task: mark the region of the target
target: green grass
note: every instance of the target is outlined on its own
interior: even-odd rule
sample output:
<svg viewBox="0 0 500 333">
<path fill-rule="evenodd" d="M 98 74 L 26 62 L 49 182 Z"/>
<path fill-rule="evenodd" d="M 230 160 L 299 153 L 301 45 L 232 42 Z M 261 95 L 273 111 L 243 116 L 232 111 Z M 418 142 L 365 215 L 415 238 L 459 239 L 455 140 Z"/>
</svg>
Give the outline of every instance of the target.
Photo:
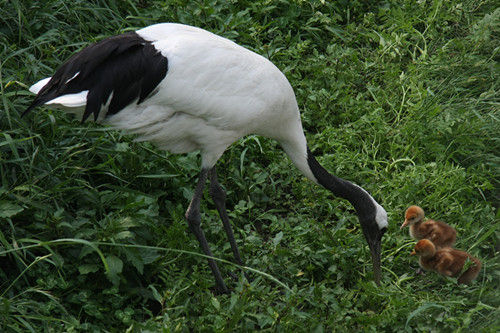
<svg viewBox="0 0 500 333">
<path fill-rule="evenodd" d="M 70 1 L 0 0 L 0 330 L 5 332 L 110 331 L 254 331 L 463 331 L 494 332 L 500 329 L 498 184 L 499 180 L 499 57 L 500 11 L 492 1 L 262 1 Z M 231 39 L 270 59 L 285 73 L 295 90 L 309 144 L 330 171 L 364 186 L 388 210 L 390 227 L 383 241 L 383 283 L 379 288 L 372 282 L 370 256 L 352 207 L 306 180 L 291 164 L 274 141 L 252 135 L 234 144 L 219 161 L 219 176 L 228 193 L 228 205 L 240 250 L 255 279 L 246 283 L 237 267 L 224 261 L 219 264 L 233 293 L 220 296 L 212 295 L 213 279 L 194 237 L 189 233 L 184 216 L 200 166 L 198 155 L 171 155 L 94 124 L 83 124 L 51 108 L 41 108 L 22 120 L 20 114 L 32 99 L 26 87 L 49 74 L 74 52 L 94 41 L 132 29 L 167 20 L 199 26 Z M 419 264 L 409 255 L 414 243 L 400 228 L 405 208 L 413 203 L 422 206 L 431 218 L 444 220 L 458 228 L 458 247 L 482 259 L 483 267 L 478 278 L 471 286 L 457 286 L 455 281 L 429 273 L 422 277 L 414 273 Z M 216 257 L 231 261 L 232 253 L 213 205 L 206 194 L 202 209 L 203 226 Z M 229 278 L 228 271 L 241 275 L 237 282 Z"/>
</svg>

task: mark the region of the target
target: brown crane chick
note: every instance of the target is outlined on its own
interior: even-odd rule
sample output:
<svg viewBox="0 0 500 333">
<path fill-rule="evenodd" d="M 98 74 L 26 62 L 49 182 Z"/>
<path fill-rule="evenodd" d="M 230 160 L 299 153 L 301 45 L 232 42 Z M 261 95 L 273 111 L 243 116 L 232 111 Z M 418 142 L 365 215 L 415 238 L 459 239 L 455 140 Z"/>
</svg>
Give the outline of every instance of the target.
<svg viewBox="0 0 500 333">
<path fill-rule="evenodd" d="M 440 248 L 443 247 L 452 247 L 456 239 L 456 229 L 441 221 L 430 220 L 424 221 L 424 212 L 422 208 L 418 206 L 410 206 L 406 211 L 405 216 L 405 220 L 400 229 L 404 228 L 405 226 L 409 225 L 409 232 L 411 237 L 417 240 L 428 239 L 432 241 L 436 247 Z"/>
<path fill-rule="evenodd" d="M 419 256 L 419 264 L 424 270 L 433 271 L 445 276 L 458 278 L 458 283 L 468 284 L 476 278 L 481 268 L 481 262 L 476 258 L 466 252 L 447 247 L 439 249 L 436 249 L 435 245 L 428 239 L 423 239 L 416 243 L 414 250 L 410 254 Z M 467 259 L 471 261 L 472 265 L 462 272 Z"/>
</svg>

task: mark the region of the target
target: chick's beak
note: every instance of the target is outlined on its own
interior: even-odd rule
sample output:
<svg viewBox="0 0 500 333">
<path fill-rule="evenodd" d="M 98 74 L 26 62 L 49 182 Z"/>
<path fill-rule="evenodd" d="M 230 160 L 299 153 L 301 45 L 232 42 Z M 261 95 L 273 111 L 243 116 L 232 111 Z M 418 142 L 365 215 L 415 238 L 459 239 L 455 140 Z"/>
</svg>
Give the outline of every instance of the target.
<svg viewBox="0 0 500 333">
<path fill-rule="evenodd" d="M 409 224 L 409 221 L 405 219 L 404 223 L 400 226 L 400 229 L 402 229 Z"/>
<path fill-rule="evenodd" d="M 414 250 L 409 254 L 413 256 L 414 255 L 416 255 L 416 252 Z"/>
</svg>

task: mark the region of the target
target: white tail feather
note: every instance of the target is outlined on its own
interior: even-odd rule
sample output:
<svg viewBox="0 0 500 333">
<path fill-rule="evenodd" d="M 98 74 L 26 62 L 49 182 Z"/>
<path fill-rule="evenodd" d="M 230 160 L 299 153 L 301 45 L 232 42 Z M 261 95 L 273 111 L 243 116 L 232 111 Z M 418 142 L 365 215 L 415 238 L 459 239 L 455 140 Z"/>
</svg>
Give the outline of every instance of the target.
<svg viewBox="0 0 500 333">
<path fill-rule="evenodd" d="M 60 105 L 64 107 L 71 108 L 81 107 L 86 105 L 88 90 L 86 90 L 81 92 L 73 94 L 69 94 L 61 96 L 60 96 L 45 103 L 46 104 L 53 104 Z"/>
<path fill-rule="evenodd" d="M 43 79 L 32 85 L 29 89 L 29 91 L 35 94 L 39 94 L 37 93 L 50 81 L 51 77 L 50 77 Z"/>
<path fill-rule="evenodd" d="M 73 94 L 69 94 L 60 96 L 45 103 L 46 104 L 50 104 L 56 106 L 61 106 L 64 108 L 79 108 L 85 106 L 87 98 L 88 90 L 86 90 L 81 92 Z M 30 87 L 29 91 L 37 95 L 41 89 L 50 81 L 51 77 L 49 77 L 39 81 Z"/>
</svg>

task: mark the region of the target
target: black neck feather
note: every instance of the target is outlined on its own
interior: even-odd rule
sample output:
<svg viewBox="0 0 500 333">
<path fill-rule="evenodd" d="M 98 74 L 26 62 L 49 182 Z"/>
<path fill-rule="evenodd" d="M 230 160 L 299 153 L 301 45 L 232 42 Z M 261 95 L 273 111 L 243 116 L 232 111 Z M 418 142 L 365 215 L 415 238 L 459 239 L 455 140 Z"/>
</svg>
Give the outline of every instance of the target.
<svg viewBox="0 0 500 333">
<path fill-rule="evenodd" d="M 314 176 L 320 185 L 331 191 L 334 195 L 348 200 L 355 208 L 359 218 L 363 220 L 374 217 L 376 212 L 376 208 L 370 195 L 360 187 L 348 181 L 331 174 L 321 166 L 309 149 L 307 147 L 307 162 Z"/>
</svg>

